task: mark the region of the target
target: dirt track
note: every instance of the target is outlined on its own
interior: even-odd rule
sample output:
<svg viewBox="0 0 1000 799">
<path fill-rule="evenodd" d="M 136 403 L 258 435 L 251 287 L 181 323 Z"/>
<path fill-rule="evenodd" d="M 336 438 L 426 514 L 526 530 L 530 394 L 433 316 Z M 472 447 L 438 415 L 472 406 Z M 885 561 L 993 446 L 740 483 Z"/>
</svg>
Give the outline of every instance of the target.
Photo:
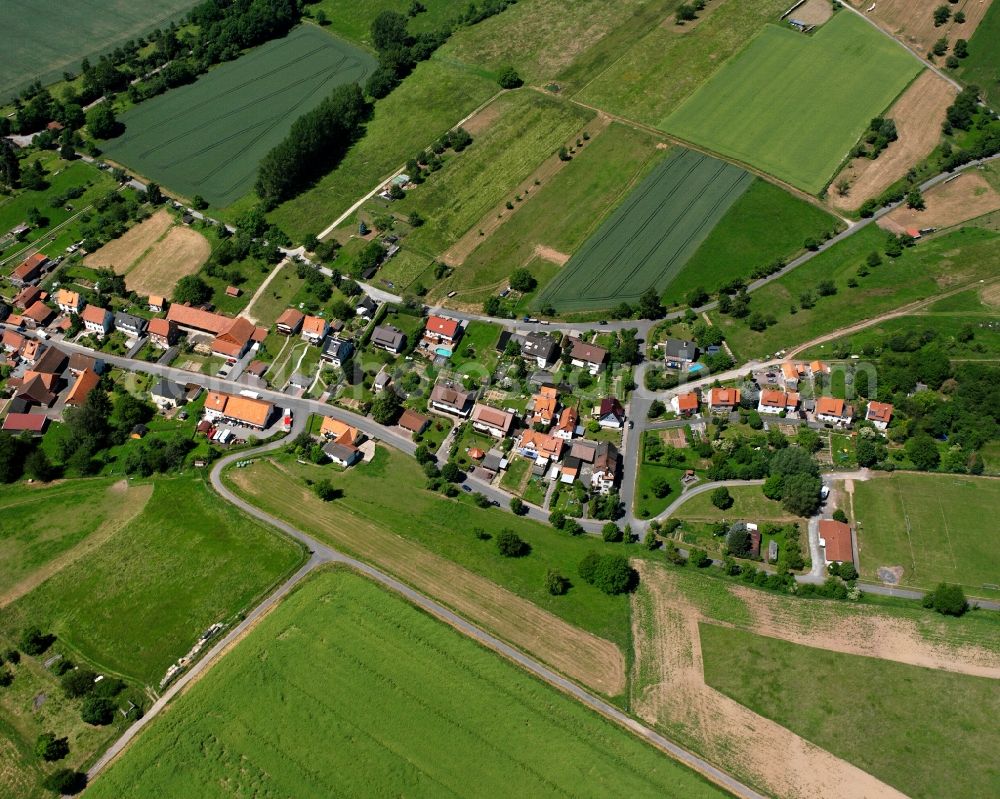
<svg viewBox="0 0 1000 799">
<path fill-rule="evenodd" d="M 211 246 L 206 238 L 195 230 L 184 227 L 173 227 L 131 270 L 126 279 L 127 287 L 141 295 L 155 294 L 170 297 L 177 280 L 186 275 L 195 273 L 208 259 L 211 253 Z"/>
<path fill-rule="evenodd" d="M 917 211 L 902 205 L 883 217 L 878 224 L 885 229 L 901 233 L 908 228 L 949 227 L 1000 209 L 1000 195 L 981 175 L 974 172 L 966 172 L 952 180 L 935 187 L 924 195 L 926 207 L 924 211 Z"/>
<path fill-rule="evenodd" d="M 896 123 L 899 139 L 894 142 L 874 161 L 867 158 L 853 159 L 833 180 L 829 192 L 830 204 L 839 209 L 855 209 L 866 200 L 879 194 L 897 180 L 905 175 L 908 169 L 930 153 L 937 144 L 946 110 L 956 94 L 954 87 L 928 69 L 918 77 L 885 114 Z M 842 180 L 847 180 L 851 185 L 847 195 L 840 195 L 835 187 Z"/>
<path fill-rule="evenodd" d="M 641 718 L 692 741 L 704 756 L 778 796 L 841 799 L 864 799 L 872 797 L 904 797 L 899 792 L 856 767 L 824 751 L 776 723 L 762 717 L 705 684 L 698 626 L 702 614 L 684 598 L 667 569 L 651 564 L 635 562 L 642 575 L 641 587 L 633 599 L 633 635 L 637 654 L 633 671 L 633 708 Z"/>
<path fill-rule="evenodd" d="M 120 274 L 126 274 L 135 262 L 161 238 L 174 223 L 173 217 L 165 210 L 160 210 L 149 218 L 127 231 L 124 235 L 110 242 L 98 250 L 86 256 L 84 260 L 85 265 L 96 268 L 109 268 Z"/>
</svg>

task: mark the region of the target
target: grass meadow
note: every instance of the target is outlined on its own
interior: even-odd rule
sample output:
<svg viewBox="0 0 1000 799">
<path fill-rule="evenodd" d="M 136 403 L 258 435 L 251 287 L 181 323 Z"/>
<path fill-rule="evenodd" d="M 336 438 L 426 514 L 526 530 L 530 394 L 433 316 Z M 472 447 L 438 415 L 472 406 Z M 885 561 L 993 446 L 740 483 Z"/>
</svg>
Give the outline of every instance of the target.
<svg viewBox="0 0 1000 799">
<path fill-rule="evenodd" d="M 569 311 L 608 308 L 622 301 L 635 302 L 644 291 L 653 285 L 661 290 L 683 269 L 686 262 L 718 222 L 753 182 L 752 176 L 738 167 L 691 150 L 678 149 L 672 157 L 660 163 L 625 199 L 573 256 L 556 278 L 536 297 L 536 307 L 551 305 L 557 309 Z"/>
<path fill-rule="evenodd" d="M 407 16 L 413 0 L 353 0 L 347 3 L 342 0 L 317 0 L 306 6 L 306 12 L 315 18 L 320 11 L 326 16 L 325 29 L 374 51 L 370 35 L 371 25 L 376 16 L 383 11 L 393 11 Z M 412 17 L 408 17 L 407 28 L 410 33 L 417 34 L 437 30 L 456 15 L 456 5 L 450 0 L 421 0 L 425 10 Z"/>
<path fill-rule="evenodd" d="M 30 6 L 14 3 L 0 3 L 0 28 L 3 32 L 3 46 L 0 50 L 0 103 L 37 79 L 45 85 L 61 79 L 65 70 L 76 74 L 83 58 L 112 50 L 118 45 L 177 19 L 196 4 L 193 0 L 99 0 L 95 2 L 67 4 L 58 0 L 32 0 Z M 40 30 L 40 23 L 44 19 L 44 28 Z"/>
<path fill-rule="evenodd" d="M 751 331 L 746 322 L 712 311 L 709 316 L 724 332 L 738 362 L 767 355 L 894 309 L 911 302 L 933 296 L 944 290 L 996 275 L 998 234 L 980 229 L 961 229 L 922 242 L 895 259 L 883 258 L 883 262 L 864 277 L 856 277 L 856 272 L 871 251 L 882 252 L 887 234 L 874 226 L 870 226 L 751 294 L 750 309 L 775 318 L 776 323 L 761 332 Z M 815 296 L 817 284 L 826 279 L 832 280 L 837 288 L 836 295 L 818 298 L 814 307 L 807 310 L 799 307 L 801 294 L 809 290 Z M 855 289 L 846 285 L 850 278 L 856 278 L 859 284 Z"/>
<path fill-rule="evenodd" d="M 362 81 L 375 69 L 376 61 L 368 53 L 311 25 L 302 25 L 282 39 L 270 41 L 234 61 L 219 66 L 189 85 L 177 88 L 134 107 L 120 116 L 126 132 L 104 144 L 106 155 L 188 198 L 198 193 L 214 205 L 229 205 L 251 189 L 260 159 L 286 136 L 296 118 L 319 104 L 336 86 Z"/>
<path fill-rule="evenodd" d="M 840 223 L 827 212 L 762 179 L 756 179 L 747 191 L 729 209 L 715 226 L 701 245 L 667 287 L 665 297 L 668 302 L 682 303 L 690 290 L 701 287 L 711 292 L 736 277 L 748 278 L 754 268 L 772 263 L 779 258 L 789 260 L 804 250 L 803 244 L 808 237 L 820 238 L 824 232 L 839 229 Z"/>
<path fill-rule="evenodd" d="M 220 502 L 200 478 L 180 477 L 158 479 L 145 506 L 92 552 L 68 564 L 5 609 L 0 634 L 15 638 L 26 625 L 34 624 L 57 635 L 62 645 L 100 667 L 140 683 L 158 685 L 168 665 L 185 652 L 212 622 L 230 620 L 236 612 L 246 608 L 301 562 L 301 549 Z M 25 499 L 18 510 L 36 527 L 45 528 L 44 513 L 55 514 L 65 523 L 58 504 L 74 481 L 43 489 L 15 488 Z M 105 513 L 90 500 L 67 507 L 86 531 Z M 107 482 L 90 480 L 86 484 L 102 499 Z"/>
<path fill-rule="evenodd" d="M 269 793 L 307 797 L 389 795 L 416 797 L 553 794 L 598 797 L 621 791 L 630 795 L 723 796 L 722 792 L 667 757 L 396 596 L 346 569 L 317 574 L 284 601 L 255 631 L 172 707 L 87 792 L 96 799 L 126 795 L 140 783 L 149 795 L 216 797 Z"/>
<path fill-rule="evenodd" d="M 775 721 L 813 743 L 850 762 L 915 799 L 947 796 L 969 799 L 1000 793 L 1000 776 L 994 755 L 1000 743 L 1000 731 L 994 721 L 1000 709 L 1000 697 L 995 680 L 814 648 L 712 624 L 700 624 L 700 637 L 706 683 L 761 715 Z"/>
<path fill-rule="evenodd" d="M 1000 39 L 1000 6 L 994 3 L 989 7 L 968 44 L 969 56 L 963 60 L 959 73 L 963 83 L 978 85 L 989 103 L 995 108 L 1000 104 L 1000 48 L 996 45 Z"/>
<path fill-rule="evenodd" d="M 931 589 L 942 581 L 961 584 L 967 593 L 990 598 L 1000 597 L 1000 561 L 995 553 L 1000 539 L 995 522 L 988 511 L 1000 507 L 1000 482 L 994 479 L 955 475 L 896 473 L 884 478 L 855 483 L 854 511 L 859 525 L 858 539 L 862 576 L 877 581 L 877 568 L 884 566 L 902 566 L 900 585 Z M 984 584 L 999 586 L 993 589 L 984 589 Z"/>
<path fill-rule="evenodd" d="M 672 134 L 751 165 L 816 195 L 820 193 L 872 119 L 883 112 L 921 70 L 921 63 L 899 45 L 853 13 L 838 13 L 809 38 L 793 30 L 768 25 L 740 54 L 724 65 L 714 76 L 661 124 Z"/>
</svg>

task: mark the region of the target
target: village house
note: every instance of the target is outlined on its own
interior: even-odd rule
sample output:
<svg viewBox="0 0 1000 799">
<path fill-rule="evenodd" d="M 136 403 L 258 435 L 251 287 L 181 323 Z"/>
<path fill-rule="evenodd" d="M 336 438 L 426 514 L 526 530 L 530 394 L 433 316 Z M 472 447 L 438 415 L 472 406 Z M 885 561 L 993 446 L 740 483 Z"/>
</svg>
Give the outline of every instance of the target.
<svg viewBox="0 0 1000 799">
<path fill-rule="evenodd" d="M 370 341 L 373 346 L 393 354 L 398 354 L 402 352 L 406 344 L 406 337 L 404 333 L 391 325 L 383 325 L 374 328 Z"/>
<path fill-rule="evenodd" d="M 79 293 L 67 289 L 61 288 L 55 292 L 54 301 L 62 314 L 79 314 L 84 305 L 84 301 Z"/>
<path fill-rule="evenodd" d="M 813 377 L 825 375 L 830 373 L 830 367 L 822 362 L 817 360 L 815 360 L 808 365 L 808 372 Z"/>
<path fill-rule="evenodd" d="M 21 345 L 19 349 L 20 358 L 28 367 L 33 367 L 48 348 L 42 341 L 35 339 L 29 339 L 19 336 L 21 340 Z"/>
<path fill-rule="evenodd" d="M 670 401 L 670 406 L 674 413 L 680 416 L 686 417 L 697 413 L 699 406 L 699 397 L 698 393 L 693 391 L 673 396 Z"/>
<path fill-rule="evenodd" d="M 231 395 L 212 391 L 206 396 L 204 418 L 212 423 L 225 422 L 258 430 L 266 428 L 267 424 L 273 413 L 273 405 L 265 401 L 239 395 Z"/>
<path fill-rule="evenodd" d="M 9 412 L 3 421 L 2 430 L 15 435 L 25 433 L 34 436 L 39 436 L 44 433 L 49 421 L 47 416 L 43 413 L 27 413 Z"/>
<path fill-rule="evenodd" d="M 846 404 L 845 400 L 827 396 L 817 398 L 815 409 L 815 417 L 817 421 L 834 425 L 840 427 L 846 427 L 850 425 L 853 419 L 853 408 Z"/>
<path fill-rule="evenodd" d="M 407 409 L 402 412 L 397 424 L 402 428 L 415 435 L 422 434 L 430 423 L 430 419 L 426 416 L 411 410 Z"/>
<path fill-rule="evenodd" d="M 253 343 L 263 341 L 267 334 L 267 329 L 256 327 L 243 317 L 233 318 L 185 305 L 170 304 L 166 319 L 172 322 L 180 329 L 192 333 L 210 334 L 214 337 L 209 350 L 220 357 L 236 359 L 241 357 L 249 350 Z"/>
<path fill-rule="evenodd" d="M 792 413 L 797 409 L 799 402 L 799 394 L 796 392 L 788 392 L 770 389 L 765 389 L 760 394 L 757 409 L 759 413 L 770 414 Z"/>
<path fill-rule="evenodd" d="M 303 339 L 314 345 L 319 345 L 327 336 L 329 332 L 329 323 L 324 318 L 317 316 L 306 316 L 303 320 L 301 335 Z"/>
<path fill-rule="evenodd" d="M 166 349 L 173 345 L 177 337 L 177 327 L 175 323 L 167 319 L 161 318 L 149 319 L 147 330 L 151 342 L 157 346 Z"/>
<path fill-rule="evenodd" d="M 66 405 L 71 406 L 79 406 L 83 404 L 89 394 L 100 383 L 100 377 L 93 369 L 86 369 L 78 375 L 65 400 Z"/>
<path fill-rule="evenodd" d="M 293 308 L 287 308 L 277 319 L 275 324 L 277 333 L 288 336 L 297 335 L 301 329 L 305 318 L 303 313 Z"/>
<path fill-rule="evenodd" d="M 537 394 L 533 396 L 531 403 L 532 415 L 528 418 L 529 425 L 540 425 L 547 430 L 555 420 L 558 403 L 558 390 L 552 386 L 542 386 Z"/>
<path fill-rule="evenodd" d="M 530 333 L 525 336 L 521 345 L 521 353 L 523 357 L 534 360 L 538 367 L 544 370 L 557 361 L 559 354 L 558 342 L 553 338 L 540 333 Z"/>
<path fill-rule="evenodd" d="M 61 376 L 66 366 L 67 358 L 62 351 L 54 347 L 31 347 L 27 345 L 35 342 L 28 341 L 22 351 L 31 359 L 30 366 L 21 377 L 9 379 L 7 385 L 12 391 L 12 400 L 9 410 L 13 412 L 23 412 L 36 405 L 50 408 L 55 403 L 61 383 Z"/>
<path fill-rule="evenodd" d="M 364 437 L 360 430 L 332 417 L 324 416 L 320 430 L 320 436 L 327 442 L 323 447 L 323 451 L 330 460 L 343 467 L 348 467 L 361 458 L 362 454 L 358 446 L 362 441 Z"/>
<path fill-rule="evenodd" d="M 41 253 L 35 253 L 27 258 L 17 267 L 13 271 L 9 277 L 10 282 L 15 286 L 21 287 L 36 283 L 42 276 L 50 261 L 48 257 Z"/>
<path fill-rule="evenodd" d="M 156 295 L 150 295 L 148 298 L 148 310 L 153 313 L 160 313 L 167 307 L 168 301 L 164 296 Z"/>
<path fill-rule="evenodd" d="M 461 329 L 459 321 L 448 318 L 433 315 L 428 317 L 425 326 L 425 337 L 435 343 L 446 343 L 453 344 L 457 341 L 461 334 Z"/>
<path fill-rule="evenodd" d="M 782 375 L 785 388 L 791 390 L 797 390 L 799 381 L 805 375 L 805 366 L 801 364 L 796 364 L 789 362 L 783 362 L 781 366 Z"/>
<path fill-rule="evenodd" d="M 587 369 L 591 375 L 595 375 L 604 368 L 608 360 L 608 350 L 602 347 L 585 342 L 577 338 L 570 338 L 570 359 L 573 366 Z"/>
<path fill-rule="evenodd" d="M 601 400 L 597 415 L 599 425 L 604 428 L 615 429 L 621 429 L 625 422 L 625 411 L 620 401 L 615 397 L 609 397 Z"/>
<path fill-rule="evenodd" d="M 22 315 L 23 322 L 28 329 L 44 328 L 52 319 L 55 314 L 50 307 L 41 301 L 35 301 Z"/>
<path fill-rule="evenodd" d="M 392 379 L 391 373 L 383 366 L 373 379 L 373 384 L 372 386 L 374 393 L 378 394 L 387 390 L 391 383 Z"/>
<path fill-rule="evenodd" d="M 595 450 L 591 480 L 592 490 L 596 490 L 602 494 L 607 494 L 613 490 L 617 484 L 621 467 L 621 459 L 617 448 L 608 442 L 599 442 Z"/>
<path fill-rule="evenodd" d="M 434 386 L 429 397 L 429 408 L 455 416 L 465 417 L 469 415 L 471 406 L 475 397 L 475 392 L 462 389 L 446 383 L 441 383 Z"/>
<path fill-rule="evenodd" d="M 852 530 L 848 524 L 830 519 L 821 519 L 818 524 L 820 545 L 824 547 L 826 564 L 837 563 L 854 563 L 853 553 Z"/>
<path fill-rule="evenodd" d="M 543 470 L 547 467 L 549 461 L 558 461 L 561 457 L 565 443 L 562 439 L 527 428 L 522 434 L 516 445 L 517 450 L 519 454 L 534 461 L 536 466 Z"/>
<path fill-rule="evenodd" d="M 866 411 L 865 419 L 873 424 L 878 429 L 882 431 L 886 430 L 891 420 L 894 408 L 892 404 L 874 401 L 870 401 Z"/>
<path fill-rule="evenodd" d="M 366 319 L 371 319 L 375 313 L 378 307 L 378 305 L 372 298 L 365 294 L 359 301 L 355 308 L 356 315 Z"/>
<path fill-rule="evenodd" d="M 740 393 L 739 389 L 718 387 L 710 389 L 709 396 L 709 406 L 712 412 L 717 413 L 728 413 L 733 411 L 740 406 Z"/>
<path fill-rule="evenodd" d="M 88 304 L 80 314 L 85 330 L 89 333 L 102 337 L 108 334 L 111 330 L 113 317 L 109 310 L 95 305 Z"/>
<path fill-rule="evenodd" d="M 335 441 L 329 441 L 321 448 L 326 457 L 334 463 L 344 468 L 348 468 L 359 460 L 362 456 L 361 450 L 353 446 L 339 443 Z"/>
<path fill-rule="evenodd" d="M 184 404 L 186 395 L 184 387 L 170 380 L 163 378 L 154 385 L 150 391 L 151 398 L 154 403 L 162 411 Z"/>
<path fill-rule="evenodd" d="M 514 414 L 477 403 L 472 409 L 471 418 L 473 428 L 481 432 L 487 433 L 497 438 L 504 438 L 510 434 L 514 423 Z"/>
<path fill-rule="evenodd" d="M 577 429 L 579 425 L 579 414 L 576 407 L 565 407 L 560 414 L 558 422 L 554 429 L 551 431 L 552 435 L 563 440 L 568 441 L 572 440 L 577 433 Z"/>
<path fill-rule="evenodd" d="M 45 301 L 48 297 L 47 293 L 37 286 L 31 285 L 24 288 L 16 294 L 12 301 L 14 307 L 23 311 L 38 301 Z"/>
<path fill-rule="evenodd" d="M 137 338 L 143 334 L 147 326 L 147 320 L 141 317 L 119 311 L 115 314 L 114 321 L 114 327 L 130 338 Z"/>
<path fill-rule="evenodd" d="M 321 353 L 321 359 L 336 368 L 341 368 L 344 364 L 348 362 L 354 351 L 354 345 L 351 341 L 334 336 L 330 336 L 325 339 Z"/>
<path fill-rule="evenodd" d="M 698 348 L 693 342 L 679 339 L 669 338 L 664 343 L 664 359 L 666 367 L 681 370 L 685 370 L 697 360 Z"/>
</svg>

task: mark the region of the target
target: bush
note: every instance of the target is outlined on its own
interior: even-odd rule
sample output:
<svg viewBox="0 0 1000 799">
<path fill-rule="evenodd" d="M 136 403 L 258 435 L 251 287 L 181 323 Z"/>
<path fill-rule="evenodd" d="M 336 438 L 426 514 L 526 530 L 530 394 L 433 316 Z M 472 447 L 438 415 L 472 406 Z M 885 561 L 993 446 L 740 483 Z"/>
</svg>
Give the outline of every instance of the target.
<svg viewBox="0 0 1000 799">
<path fill-rule="evenodd" d="M 56 771 L 46 777 L 43 781 L 43 787 L 58 794 L 67 795 L 74 795 L 81 792 L 86 786 L 87 782 L 86 774 L 69 769 L 64 768 Z"/>
<path fill-rule="evenodd" d="M 595 552 L 591 552 L 581 560 L 578 569 L 580 576 L 587 582 L 607 594 L 612 595 L 624 593 L 633 589 L 638 582 L 638 575 L 629 565 L 627 559 L 621 555 L 601 555 Z"/>
<path fill-rule="evenodd" d="M 550 568 L 547 573 L 545 582 L 548 593 L 554 596 L 558 596 L 565 595 L 568 591 L 570 587 L 570 581 L 565 577 L 559 574 Z"/>
<path fill-rule="evenodd" d="M 510 502 L 510 508 L 513 513 L 518 516 L 522 516 L 527 514 L 529 509 L 527 505 L 518 497 L 513 497 Z"/>
<path fill-rule="evenodd" d="M 844 523 L 848 523 L 848 517 L 843 509 L 838 508 L 834 511 L 833 516 L 833 520 Z"/>
<path fill-rule="evenodd" d="M 711 496 L 711 501 L 713 505 L 721 510 L 727 509 L 733 505 L 733 500 L 727 488 L 723 486 L 713 490 Z"/>
<path fill-rule="evenodd" d="M 102 697 L 89 696 L 84 701 L 81 708 L 81 716 L 82 720 L 89 724 L 96 726 L 105 726 L 109 724 L 113 721 L 116 708 L 114 704 L 109 699 Z"/>
<path fill-rule="evenodd" d="M 314 491 L 319 498 L 325 502 L 328 502 L 338 498 L 340 494 L 340 490 L 335 487 L 329 479 L 323 479 L 314 484 Z"/>
<path fill-rule="evenodd" d="M 522 557 L 526 555 L 530 552 L 530 545 L 511 530 L 505 528 L 497 535 L 496 540 L 497 549 L 502 556 L 512 558 Z"/>
<path fill-rule="evenodd" d="M 5 668 L 0 668 L 0 687 L 7 687 L 12 684 L 14 679 L 14 675 L 10 671 L 4 667 Z"/>
<path fill-rule="evenodd" d="M 61 685 L 65 695 L 69 698 L 78 698 L 89 694 L 93 691 L 97 674 L 90 669 L 80 668 L 65 674 L 61 679 Z"/>
<path fill-rule="evenodd" d="M 53 635 L 43 634 L 37 626 L 31 626 L 23 631 L 20 641 L 20 650 L 26 654 L 32 656 L 36 656 L 45 652 L 55 639 Z"/>
<path fill-rule="evenodd" d="M 602 537 L 605 542 L 613 543 L 623 541 L 624 535 L 622 530 L 613 522 L 607 522 L 602 529 Z"/>
<path fill-rule="evenodd" d="M 841 578 L 846 581 L 852 581 L 857 579 L 859 575 L 857 570 L 853 563 L 847 562 L 840 565 L 839 573 Z"/>
<path fill-rule="evenodd" d="M 941 582 L 933 591 L 927 593 L 922 600 L 923 606 L 945 615 L 960 616 L 966 612 L 969 606 L 961 586 Z"/>
<path fill-rule="evenodd" d="M 38 736 L 36 741 L 35 752 L 37 756 L 48 762 L 52 762 L 65 758 L 69 752 L 68 738 L 58 738 L 51 732 L 45 732 Z"/>
<path fill-rule="evenodd" d="M 712 560 L 704 550 L 700 549 L 695 549 L 690 552 L 689 561 L 695 566 L 699 568 L 704 568 L 709 566 L 712 564 Z"/>
</svg>

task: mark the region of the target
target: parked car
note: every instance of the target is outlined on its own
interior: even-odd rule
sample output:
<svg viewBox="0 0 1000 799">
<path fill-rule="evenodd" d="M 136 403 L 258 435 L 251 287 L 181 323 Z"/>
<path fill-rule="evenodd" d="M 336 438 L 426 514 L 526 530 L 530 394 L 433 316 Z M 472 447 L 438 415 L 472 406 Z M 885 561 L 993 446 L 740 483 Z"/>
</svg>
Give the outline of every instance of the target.
<svg viewBox="0 0 1000 799">
<path fill-rule="evenodd" d="M 463 491 L 470 492 L 472 491 L 472 488 L 468 485 L 462 485 L 461 487 Z"/>
</svg>

